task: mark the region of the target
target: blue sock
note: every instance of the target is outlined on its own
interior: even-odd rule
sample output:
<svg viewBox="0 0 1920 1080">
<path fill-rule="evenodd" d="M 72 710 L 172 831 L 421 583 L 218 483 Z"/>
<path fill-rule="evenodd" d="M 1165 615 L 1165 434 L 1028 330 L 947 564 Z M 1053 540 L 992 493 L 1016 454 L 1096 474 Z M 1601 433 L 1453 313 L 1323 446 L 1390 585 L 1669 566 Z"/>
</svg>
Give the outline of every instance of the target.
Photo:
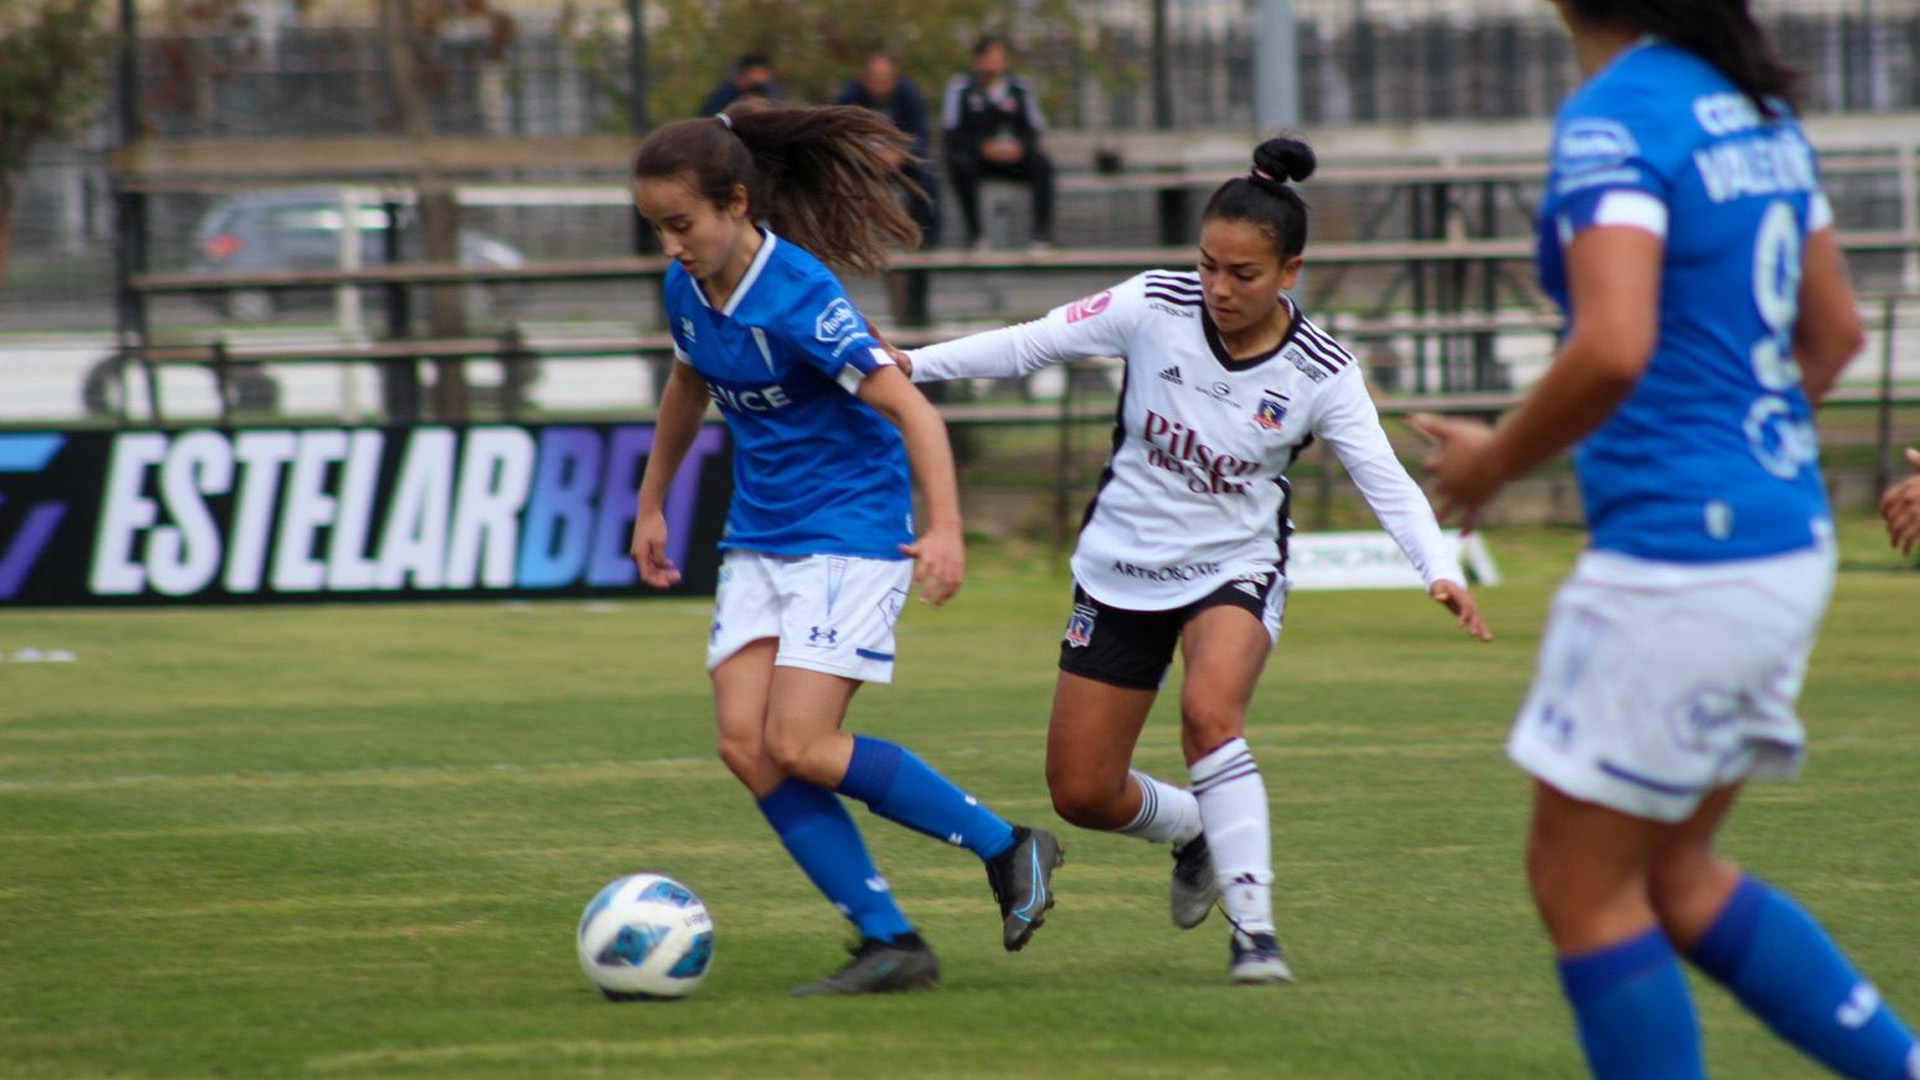
<svg viewBox="0 0 1920 1080">
<path fill-rule="evenodd" d="M 1657 927 L 1625 942 L 1559 961 L 1563 989 L 1575 1012 L 1581 1042 L 1595 1080 L 1705 1080 L 1697 1021 L 1684 976 L 1665 934 Z"/>
<path fill-rule="evenodd" d="M 796 862 L 815 885 L 843 915 L 855 923 L 863 937 L 888 940 L 913 931 L 872 862 L 854 820 L 837 797 L 825 789 L 791 777 L 758 803 L 762 812 Z"/>
<path fill-rule="evenodd" d="M 900 746 L 867 736 L 856 736 L 853 755 L 838 791 L 867 804 L 874 812 L 891 821 L 970 850 L 984 860 L 1002 854 L 1014 845 L 1012 826 Z"/>
<path fill-rule="evenodd" d="M 1790 897 L 1755 879 L 1744 877 L 1723 911 L 1694 948 L 1690 958 L 1699 969 L 1732 990 L 1744 1006 L 1794 1046 L 1838 1074 L 1858 1080 L 1901 1080 L 1920 1075 L 1920 1049 L 1898 1016 L 1880 1002 L 1877 991 L 1858 974 L 1818 923 Z"/>
</svg>

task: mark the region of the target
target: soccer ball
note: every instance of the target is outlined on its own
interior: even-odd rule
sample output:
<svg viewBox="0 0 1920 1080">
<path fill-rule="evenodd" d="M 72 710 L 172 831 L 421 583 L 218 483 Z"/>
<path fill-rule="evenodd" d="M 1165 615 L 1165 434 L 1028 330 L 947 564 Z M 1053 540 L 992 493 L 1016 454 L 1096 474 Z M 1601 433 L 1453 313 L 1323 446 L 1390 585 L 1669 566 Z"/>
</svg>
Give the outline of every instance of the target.
<svg viewBox="0 0 1920 1080">
<path fill-rule="evenodd" d="M 713 921 L 704 903 L 685 885 L 658 873 L 635 873 L 610 882 L 588 904 L 579 923 L 576 949 L 583 972 L 607 999 L 615 1001 L 678 999 L 691 993 L 701 984 L 710 967 L 714 936 Z"/>
</svg>

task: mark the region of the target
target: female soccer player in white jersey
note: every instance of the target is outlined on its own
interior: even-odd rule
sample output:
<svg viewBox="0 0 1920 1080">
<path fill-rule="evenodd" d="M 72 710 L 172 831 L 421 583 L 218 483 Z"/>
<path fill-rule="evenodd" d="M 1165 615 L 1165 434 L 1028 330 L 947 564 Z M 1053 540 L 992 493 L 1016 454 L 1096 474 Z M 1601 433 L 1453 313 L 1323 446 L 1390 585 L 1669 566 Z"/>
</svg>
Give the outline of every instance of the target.
<svg viewBox="0 0 1920 1080">
<path fill-rule="evenodd" d="M 1316 164 L 1310 147 L 1296 140 L 1274 139 L 1258 147 L 1252 172 L 1217 188 L 1203 213 L 1198 272 L 1148 272 L 1030 322 L 921 349 L 909 355 L 915 381 L 1022 374 L 1065 359 L 1124 356 L 1126 365 L 1111 457 L 1085 518 L 1071 564 L 1076 581 L 1049 728 L 1047 776 L 1056 810 L 1076 826 L 1127 833 L 1175 845 L 1170 914 L 1180 927 L 1197 926 L 1219 898 L 1230 922 L 1230 976 L 1248 984 L 1292 979 L 1275 933 L 1270 892 L 1273 877 L 1266 789 L 1243 734 L 1246 708 L 1279 630 L 1287 589 L 1288 465 L 1315 436 L 1329 441 L 1375 512 L 1428 582 L 1431 595 L 1477 637 L 1489 636 L 1423 494 L 1390 448 L 1357 365 L 1343 347 L 1312 324 L 1284 294 L 1298 280 L 1307 230 L 1306 205 L 1288 181 L 1306 179 Z M 1183 650 L 1182 739 L 1192 787 L 1178 787 L 1129 768 L 1136 743 L 1177 646 Z"/>
<path fill-rule="evenodd" d="M 939 971 L 932 953 L 898 909 L 837 792 L 863 801 L 884 818 L 969 849 L 985 861 L 1009 951 L 1023 947 L 1053 901 L 1048 885 L 1061 850 L 1051 833 L 1010 825 L 895 743 L 841 731 L 848 705 L 863 681 L 890 682 L 894 661 L 894 625 L 913 583 L 934 606 L 950 598 L 962 579 L 963 555 L 956 480 L 944 426 L 936 411 L 893 364 L 822 260 L 858 268 L 884 265 L 887 240 L 912 242 L 918 232 L 893 195 L 883 149 L 905 150 L 905 137 L 883 117 L 855 107 L 763 109 L 666 125 L 643 141 L 634 167 L 635 203 L 672 259 L 664 289 L 677 362 L 663 394 L 653 450 L 641 487 L 631 549 L 645 584 L 662 589 L 680 580 L 668 549 L 663 503 L 711 399 L 733 435 L 735 484 L 708 652 L 722 759 L 748 789 L 787 849 L 822 893 L 857 926 L 862 941 L 849 965 L 800 993 L 863 993 L 931 987 Z M 915 539 L 909 465 L 927 500 L 929 528 Z"/>
<path fill-rule="evenodd" d="M 1592 542 L 1555 600 L 1534 683 L 1507 742 L 1510 755 L 1536 778 L 1527 870 L 1593 1074 L 1603 1080 L 1703 1077 L 1698 1029 L 1676 949 L 1782 1036 L 1841 1076 L 1890 1080 L 1920 1078 L 1915 1040 L 1811 918 L 1791 900 L 1716 853 L 1713 838 L 1746 779 L 1793 772 L 1805 740 L 1794 706 L 1834 577 L 1834 552 L 1811 412 L 1863 337 L 1811 151 L 1785 100 L 1793 80 L 1741 1 L 1562 0 L 1586 82 L 1560 110 L 1540 226 L 1540 277 L 1567 313 L 1568 326 L 1551 370 L 1499 431 L 1459 420 L 1422 422 L 1443 443 L 1431 467 L 1447 503 L 1468 521 L 1501 485 L 1574 444 Z"/>
</svg>

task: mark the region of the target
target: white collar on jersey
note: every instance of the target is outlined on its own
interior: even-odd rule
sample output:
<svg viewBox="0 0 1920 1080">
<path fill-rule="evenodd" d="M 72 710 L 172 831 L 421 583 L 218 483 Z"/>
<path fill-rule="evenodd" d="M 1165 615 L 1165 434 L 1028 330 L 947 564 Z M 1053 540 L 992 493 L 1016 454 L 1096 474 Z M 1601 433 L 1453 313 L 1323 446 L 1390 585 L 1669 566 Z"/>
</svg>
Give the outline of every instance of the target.
<svg viewBox="0 0 1920 1080">
<path fill-rule="evenodd" d="M 736 284 L 720 314 L 730 317 L 734 314 L 770 258 L 778 239 L 768 228 L 756 225 L 763 238 L 761 246 L 740 281 Z M 694 292 L 701 303 L 711 309 L 712 304 L 698 281 L 694 283 Z"/>
</svg>

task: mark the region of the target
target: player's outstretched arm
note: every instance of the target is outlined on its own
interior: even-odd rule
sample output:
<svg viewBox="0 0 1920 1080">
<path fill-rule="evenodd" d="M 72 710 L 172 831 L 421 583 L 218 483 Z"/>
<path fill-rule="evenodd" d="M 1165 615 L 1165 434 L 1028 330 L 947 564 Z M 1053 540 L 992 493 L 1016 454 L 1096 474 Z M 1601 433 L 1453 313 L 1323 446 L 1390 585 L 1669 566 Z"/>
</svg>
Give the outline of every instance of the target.
<svg viewBox="0 0 1920 1080">
<path fill-rule="evenodd" d="M 901 551 L 917 561 L 914 579 L 924 603 L 937 607 L 957 592 L 964 574 L 965 559 L 956 470 L 945 424 L 936 409 L 898 369 L 890 365 L 876 368 L 859 383 L 859 397 L 895 425 L 904 439 L 907 455 L 927 508 L 927 526 L 914 543 L 902 545 Z"/>
<path fill-rule="evenodd" d="M 630 550 L 643 583 L 655 588 L 667 588 L 678 582 L 682 574 L 667 555 L 667 529 L 664 514 L 664 504 L 667 492 L 702 423 L 710 397 L 705 381 L 688 363 L 676 361 L 661 398 L 653 445 L 640 488 Z"/>
</svg>

